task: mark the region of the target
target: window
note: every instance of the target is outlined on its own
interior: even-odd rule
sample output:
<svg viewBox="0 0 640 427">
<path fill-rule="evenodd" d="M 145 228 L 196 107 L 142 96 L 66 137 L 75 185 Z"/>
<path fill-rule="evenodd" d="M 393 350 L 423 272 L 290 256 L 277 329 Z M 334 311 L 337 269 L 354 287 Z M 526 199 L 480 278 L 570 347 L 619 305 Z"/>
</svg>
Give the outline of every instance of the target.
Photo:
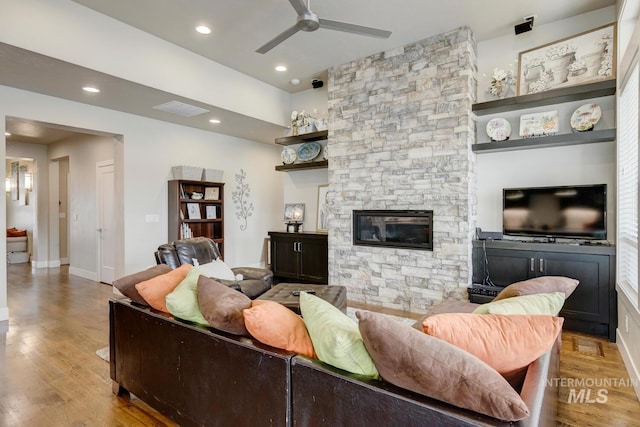
<svg viewBox="0 0 640 427">
<path fill-rule="evenodd" d="M 618 214 L 617 229 L 617 260 L 617 267 L 618 283 L 622 286 L 638 292 L 638 147 L 639 125 L 639 66 L 637 61 L 620 92 L 618 110 L 618 165 L 617 210 Z"/>
</svg>

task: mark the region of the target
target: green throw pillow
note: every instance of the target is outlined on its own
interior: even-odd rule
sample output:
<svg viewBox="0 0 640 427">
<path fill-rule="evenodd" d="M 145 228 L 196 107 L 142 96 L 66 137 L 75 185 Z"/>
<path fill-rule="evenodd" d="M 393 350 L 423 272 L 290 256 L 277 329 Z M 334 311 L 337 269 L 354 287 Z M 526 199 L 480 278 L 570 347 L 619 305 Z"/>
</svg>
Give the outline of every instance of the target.
<svg viewBox="0 0 640 427">
<path fill-rule="evenodd" d="M 358 374 L 373 378 L 378 378 L 378 372 L 365 346 L 357 324 L 338 309 L 329 303 L 315 296 L 302 292 L 300 296 L 300 307 L 303 318 L 319 360 L 323 362 L 354 374 Z"/>
<path fill-rule="evenodd" d="M 190 271 L 184 280 L 170 293 L 166 297 L 166 305 L 168 310 L 174 317 L 200 324 L 209 325 L 207 321 L 203 316 L 200 310 L 197 297 L 197 285 L 198 279 L 201 273 L 198 269 L 194 267 Z"/>
<path fill-rule="evenodd" d="M 518 296 L 504 299 L 484 304 L 474 310 L 474 314 L 511 314 L 534 315 L 548 315 L 557 316 L 563 306 L 565 299 L 565 292 L 554 292 L 550 293 Z"/>
</svg>

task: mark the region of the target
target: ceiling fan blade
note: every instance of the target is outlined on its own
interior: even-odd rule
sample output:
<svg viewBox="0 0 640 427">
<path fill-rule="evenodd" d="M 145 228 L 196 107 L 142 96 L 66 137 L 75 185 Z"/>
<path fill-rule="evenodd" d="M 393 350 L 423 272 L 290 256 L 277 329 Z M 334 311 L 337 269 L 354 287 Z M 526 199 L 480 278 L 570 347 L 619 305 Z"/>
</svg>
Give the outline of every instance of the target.
<svg viewBox="0 0 640 427">
<path fill-rule="evenodd" d="M 298 15 L 299 16 L 310 13 L 310 11 L 306 4 L 304 0 L 289 0 L 290 3 L 293 7 Z"/>
<path fill-rule="evenodd" d="M 319 19 L 320 28 L 333 30 L 352 33 L 361 35 L 374 37 L 381 38 L 388 38 L 393 32 L 384 30 L 368 27 L 342 22 L 324 19 Z"/>
<path fill-rule="evenodd" d="M 258 53 L 264 54 L 266 53 L 290 37 L 294 34 L 299 31 L 298 25 L 294 25 L 281 33 L 273 39 L 262 46 L 255 51 Z"/>
</svg>

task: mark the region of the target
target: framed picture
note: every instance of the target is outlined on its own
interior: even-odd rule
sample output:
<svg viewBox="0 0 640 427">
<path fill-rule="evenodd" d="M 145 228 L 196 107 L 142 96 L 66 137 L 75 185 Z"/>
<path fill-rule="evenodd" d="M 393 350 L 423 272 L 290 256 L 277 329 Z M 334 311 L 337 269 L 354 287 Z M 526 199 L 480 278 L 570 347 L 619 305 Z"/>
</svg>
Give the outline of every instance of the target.
<svg viewBox="0 0 640 427">
<path fill-rule="evenodd" d="M 316 228 L 318 232 L 328 232 L 328 209 L 327 196 L 329 187 L 328 184 L 318 186 L 317 213 L 317 224 Z"/>
<path fill-rule="evenodd" d="M 519 53 L 518 95 L 523 95 L 542 92 L 549 90 L 607 80 L 615 78 L 616 68 L 616 24 L 613 23 Z"/>
<path fill-rule="evenodd" d="M 284 215 L 284 220 L 292 222 L 301 222 L 304 220 L 304 216 L 305 204 L 303 203 L 295 203 L 291 204 L 285 204 Z"/>
<path fill-rule="evenodd" d="M 200 207 L 198 203 L 187 203 L 187 208 L 188 218 L 191 219 L 201 219 Z"/>
<path fill-rule="evenodd" d="M 216 206 L 212 205 L 207 205 L 206 208 L 206 219 L 216 219 L 217 217 L 217 215 Z"/>
<path fill-rule="evenodd" d="M 520 118 L 520 126 L 519 135 L 524 138 L 547 136 L 557 134 L 559 130 L 559 110 L 553 110 L 551 111 L 541 112 L 522 115 Z"/>
<path fill-rule="evenodd" d="M 217 187 L 206 187 L 205 190 L 204 199 L 207 200 L 218 200 L 219 198 L 219 188 Z"/>
</svg>

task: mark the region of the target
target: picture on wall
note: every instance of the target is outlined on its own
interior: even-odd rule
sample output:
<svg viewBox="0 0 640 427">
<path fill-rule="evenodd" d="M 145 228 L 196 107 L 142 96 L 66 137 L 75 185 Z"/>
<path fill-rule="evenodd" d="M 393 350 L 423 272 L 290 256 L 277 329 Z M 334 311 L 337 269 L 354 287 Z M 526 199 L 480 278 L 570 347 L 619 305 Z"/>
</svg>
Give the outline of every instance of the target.
<svg viewBox="0 0 640 427">
<path fill-rule="evenodd" d="M 616 24 L 613 23 L 557 41 L 519 53 L 518 95 L 524 95 L 542 92 L 554 89 L 579 85 L 615 78 L 616 64 Z"/>
<path fill-rule="evenodd" d="M 317 214 L 317 228 L 316 226 L 318 232 L 328 232 L 328 206 L 327 197 L 329 188 L 328 184 L 318 186 Z"/>
</svg>

